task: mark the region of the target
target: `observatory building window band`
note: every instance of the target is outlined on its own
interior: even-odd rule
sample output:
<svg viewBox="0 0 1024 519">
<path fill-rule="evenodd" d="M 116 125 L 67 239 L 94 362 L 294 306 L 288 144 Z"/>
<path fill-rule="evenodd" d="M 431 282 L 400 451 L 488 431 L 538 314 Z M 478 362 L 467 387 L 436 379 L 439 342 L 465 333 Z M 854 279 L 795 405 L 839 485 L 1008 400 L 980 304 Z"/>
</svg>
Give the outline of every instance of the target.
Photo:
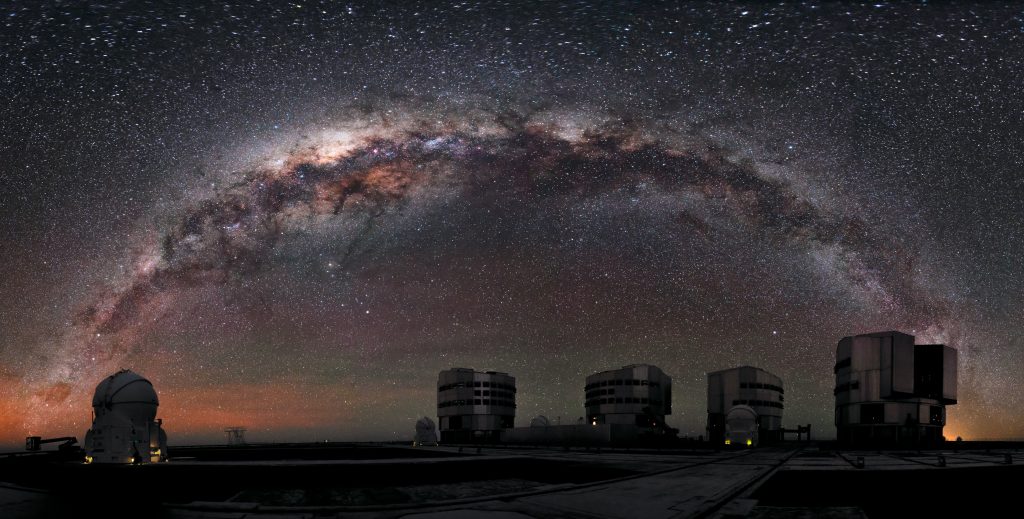
<svg viewBox="0 0 1024 519">
<path fill-rule="evenodd" d="M 599 372 L 588 376 L 584 387 L 587 422 L 591 425 L 610 424 L 630 425 L 647 428 L 664 424 L 664 417 L 671 413 L 671 378 L 655 366 L 644 364 L 633 364 L 618 369 Z"/>
<path fill-rule="evenodd" d="M 493 406 L 513 408 L 517 407 L 514 401 L 510 400 L 494 399 L 476 399 L 470 400 L 467 399 L 463 400 L 451 400 L 438 403 L 438 408 L 443 408 L 476 405 Z"/>
<path fill-rule="evenodd" d="M 497 441 L 500 431 L 514 427 L 516 403 L 516 393 L 515 378 L 506 373 L 491 371 L 477 371 L 466 368 L 454 368 L 439 372 L 437 388 L 437 402 L 438 424 L 442 443 L 450 443 L 488 441 Z"/>
<path fill-rule="evenodd" d="M 734 399 L 732 402 L 732 405 L 747 405 L 752 406 L 771 407 L 780 409 L 784 409 L 784 404 L 780 402 L 777 402 L 762 400 Z"/>
</svg>

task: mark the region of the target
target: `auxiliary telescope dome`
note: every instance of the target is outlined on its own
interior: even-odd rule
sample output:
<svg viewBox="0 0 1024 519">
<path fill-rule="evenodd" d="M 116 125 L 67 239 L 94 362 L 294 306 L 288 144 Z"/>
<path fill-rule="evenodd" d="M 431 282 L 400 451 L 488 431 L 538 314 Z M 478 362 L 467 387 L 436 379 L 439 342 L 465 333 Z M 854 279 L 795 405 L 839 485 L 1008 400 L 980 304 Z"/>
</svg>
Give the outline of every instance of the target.
<svg viewBox="0 0 1024 519">
<path fill-rule="evenodd" d="M 113 411 L 126 417 L 135 422 L 142 422 L 151 421 L 155 418 L 159 403 L 156 391 L 150 381 L 130 370 L 121 370 L 103 380 L 97 387 L 94 394 L 92 405 L 97 417 L 103 416 L 108 412 Z"/>
<path fill-rule="evenodd" d="M 156 391 L 149 380 L 129 370 L 121 370 L 106 378 L 97 385 L 92 403 L 94 414 L 92 426 L 86 434 L 85 446 L 88 463 L 143 463 L 163 461 L 167 459 L 167 439 L 160 420 L 155 419 L 159 403 Z"/>
<path fill-rule="evenodd" d="M 417 422 L 415 426 L 416 434 L 414 444 L 418 446 L 425 445 L 437 445 L 438 442 L 436 430 L 436 425 L 434 421 L 428 417 L 422 417 Z"/>
</svg>

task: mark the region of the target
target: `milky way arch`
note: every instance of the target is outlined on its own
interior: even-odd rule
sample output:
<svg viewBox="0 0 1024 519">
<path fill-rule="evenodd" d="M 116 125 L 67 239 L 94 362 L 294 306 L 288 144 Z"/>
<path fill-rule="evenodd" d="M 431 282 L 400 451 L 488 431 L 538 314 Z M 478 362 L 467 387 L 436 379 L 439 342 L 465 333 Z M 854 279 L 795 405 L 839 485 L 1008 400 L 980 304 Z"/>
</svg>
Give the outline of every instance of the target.
<svg viewBox="0 0 1024 519">
<path fill-rule="evenodd" d="M 39 373 L 32 405 L 57 404 L 93 381 L 79 378 L 84 366 L 97 362 L 113 366 L 144 339 L 147 327 L 175 304 L 175 295 L 185 288 L 226 283 L 262 268 L 283 236 L 315 219 L 361 219 L 371 222 L 441 188 L 471 203 L 508 199 L 554 203 L 643 187 L 726 207 L 734 222 L 758 230 L 796 247 L 827 252 L 851 294 L 896 314 L 932 316 L 937 323 L 948 313 L 943 302 L 923 293 L 916 280 L 914 254 L 875 236 L 861 217 L 818 205 L 784 179 L 763 174 L 755 163 L 733 159 L 725 150 L 700 137 L 669 130 L 663 123 L 618 120 L 608 116 L 598 123 L 574 120 L 568 125 L 532 115 L 504 114 L 458 123 L 423 117 L 400 123 L 389 121 L 340 132 L 334 141 L 308 143 L 235 175 L 226 187 L 186 207 L 137 254 L 130 273 L 79 311 L 70 333 L 61 340 L 62 352 Z M 681 208 L 672 223 L 700 234 L 715 222 Z M 373 225 L 363 225 L 359 233 L 372 232 Z M 356 242 L 361 236 L 337 237 Z"/>
</svg>

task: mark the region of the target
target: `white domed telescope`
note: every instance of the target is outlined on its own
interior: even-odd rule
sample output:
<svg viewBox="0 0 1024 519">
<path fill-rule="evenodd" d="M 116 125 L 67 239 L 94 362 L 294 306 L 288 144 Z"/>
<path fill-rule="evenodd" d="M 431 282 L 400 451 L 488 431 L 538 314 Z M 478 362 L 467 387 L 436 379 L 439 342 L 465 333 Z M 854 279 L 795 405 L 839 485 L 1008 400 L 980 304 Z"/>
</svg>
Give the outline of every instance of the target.
<svg viewBox="0 0 1024 519">
<path fill-rule="evenodd" d="M 733 447 L 753 447 L 758 445 L 759 423 L 759 418 L 758 414 L 751 406 L 745 405 L 735 405 L 726 413 L 725 422 L 725 445 Z"/>
<path fill-rule="evenodd" d="M 148 380 L 129 370 L 121 370 L 105 379 L 97 386 L 93 400 L 93 423 L 85 438 L 86 461 L 90 463 L 114 463 L 127 464 L 165 461 L 167 456 L 167 439 L 160 420 L 155 418 L 159 403 L 156 392 Z"/>
</svg>

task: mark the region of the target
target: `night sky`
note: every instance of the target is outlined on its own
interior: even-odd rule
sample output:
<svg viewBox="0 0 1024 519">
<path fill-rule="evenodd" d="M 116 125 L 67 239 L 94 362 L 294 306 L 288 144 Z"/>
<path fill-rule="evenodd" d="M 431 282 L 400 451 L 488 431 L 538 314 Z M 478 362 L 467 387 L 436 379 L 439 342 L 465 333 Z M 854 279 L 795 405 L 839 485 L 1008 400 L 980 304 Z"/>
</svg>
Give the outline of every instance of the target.
<svg viewBox="0 0 1024 519">
<path fill-rule="evenodd" d="M 946 436 L 970 438 L 1024 438 L 1024 173 L 1024 6 L 826 5 L 587 3 L 221 3 L 201 8 L 142 2 L 4 2 L 0 10 L 0 443 L 17 444 L 27 435 L 85 435 L 94 385 L 118 368 L 131 368 L 154 381 L 171 444 L 221 440 L 224 426 L 248 426 L 251 441 L 406 439 L 419 416 L 435 416 L 437 371 L 457 366 L 509 372 L 518 379 L 518 426 L 541 414 L 568 424 L 583 415 L 585 375 L 640 361 L 657 365 L 674 378 L 672 425 L 689 435 L 704 434 L 705 372 L 747 363 L 777 373 L 786 383 L 785 425 L 812 423 L 816 437 L 832 437 L 834 345 L 845 335 L 895 329 L 960 349 L 959 404 L 950 409 Z"/>
</svg>

